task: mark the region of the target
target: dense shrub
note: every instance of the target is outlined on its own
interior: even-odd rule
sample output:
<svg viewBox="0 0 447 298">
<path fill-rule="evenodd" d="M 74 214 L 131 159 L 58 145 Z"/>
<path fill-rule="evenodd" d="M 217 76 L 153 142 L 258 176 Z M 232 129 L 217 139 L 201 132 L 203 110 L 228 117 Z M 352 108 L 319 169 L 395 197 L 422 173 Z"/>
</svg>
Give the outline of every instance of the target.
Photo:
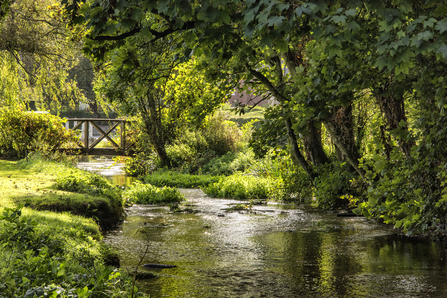
<svg viewBox="0 0 447 298">
<path fill-rule="evenodd" d="M 238 128 L 237 124 L 231 121 L 225 119 L 229 119 L 229 114 L 222 111 L 220 111 L 214 116 L 209 118 L 207 122 L 203 131 L 204 136 L 208 145 L 208 149 L 214 151 L 219 155 L 223 155 L 227 153 L 232 151 L 234 152 L 240 150 L 242 147 L 242 131 Z"/>
<path fill-rule="evenodd" d="M 180 202 L 185 200 L 184 196 L 180 193 L 178 189 L 169 187 L 158 188 L 149 184 L 143 184 L 138 181 L 137 182 L 128 187 L 123 193 L 123 197 L 128 203 L 133 204 L 156 204 L 171 203 Z"/>
<path fill-rule="evenodd" d="M 216 157 L 212 159 L 201 168 L 201 172 L 205 174 L 214 175 L 224 175 L 228 176 L 238 171 L 244 172 L 250 168 L 255 162 L 255 157 L 253 151 L 250 149 L 246 149 L 238 152 L 229 152 L 222 156 Z"/>
<path fill-rule="evenodd" d="M 184 188 L 191 188 L 202 187 L 218 181 L 219 177 L 218 176 L 202 175 L 195 175 L 185 174 L 174 171 L 170 171 L 162 169 L 144 177 L 143 178 L 144 182 L 153 185 L 160 187 L 165 186 Z"/>
<path fill-rule="evenodd" d="M 349 201 L 345 199 L 356 194 L 357 197 L 356 189 L 352 185 L 351 181 L 357 177 L 355 170 L 347 163 L 334 162 L 319 168 L 319 175 L 315 182 L 316 187 L 315 196 L 320 207 L 324 209 L 334 209 L 340 207 L 346 207 L 349 203 Z"/>
<path fill-rule="evenodd" d="M 28 152 L 39 151 L 43 154 L 54 151 L 59 148 L 62 144 L 68 145 L 70 143 L 74 144 L 78 139 L 73 132 L 66 130 L 63 125 L 64 120 L 56 116 L 50 114 L 31 112 L 27 112 L 16 110 L 0 109 L 0 156 L 21 158 L 26 156 Z"/>
<path fill-rule="evenodd" d="M 212 197 L 235 199 L 241 200 L 260 199 L 268 199 L 273 197 L 273 189 L 277 186 L 274 180 L 272 179 L 257 177 L 238 173 L 234 175 L 226 177 L 222 177 L 219 181 L 211 184 L 202 188 L 206 194 Z"/>
<path fill-rule="evenodd" d="M 66 214 L 57 215 L 53 213 L 37 212 L 19 206 L 15 208 L 5 208 L 0 219 L 0 274 L 0 297 L 122 297 L 123 292 L 130 291 L 133 285 L 130 277 L 104 265 L 102 252 L 108 251 L 97 240 L 101 238 L 99 231 L 95 224 L 89 220 Z"/>
</svg>

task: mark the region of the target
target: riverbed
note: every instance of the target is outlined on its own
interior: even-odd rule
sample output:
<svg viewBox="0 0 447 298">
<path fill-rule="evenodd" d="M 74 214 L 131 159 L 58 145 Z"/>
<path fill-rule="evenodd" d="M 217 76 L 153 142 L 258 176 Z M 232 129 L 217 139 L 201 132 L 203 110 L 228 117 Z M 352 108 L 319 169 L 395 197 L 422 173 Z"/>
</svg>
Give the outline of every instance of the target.
<svg viewBox="0 0 447 298">
<path fill-rule="evenodd" d="M 391 227 L 360 217 L 338 217 L 334 212 L 318 210 L 315 206 L 271 203 L 253 206 L 247 210 L 230 212 L 226 210 L 241 201 L 208 198 L 200 189 L 181 189 L 187 199 L 187 213 L 172 213 L 168 207 L 144 205 L 136 205 L 127 209 L 127 218 L 119 228 L 105 235 L 104 241 L 115 247 L 119 252 L 122 268 L 131 271 L 140 263 L 138 270 L 154 273 L 156 277 L 140 281 L 138 286 L 155 297 L 447 297 L 445 249 L 441 243 L 403 236 Z M 152 263 L 177 266 L 173 268 L 147 270 L 140 265 Z"/>
</svg>

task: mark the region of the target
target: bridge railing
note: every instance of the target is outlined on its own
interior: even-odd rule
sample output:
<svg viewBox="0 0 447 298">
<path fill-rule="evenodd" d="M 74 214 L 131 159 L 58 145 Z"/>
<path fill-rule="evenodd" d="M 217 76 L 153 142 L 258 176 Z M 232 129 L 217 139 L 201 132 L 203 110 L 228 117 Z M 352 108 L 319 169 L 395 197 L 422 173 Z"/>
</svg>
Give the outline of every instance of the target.
<svg viewBox="0 0 447 298">
<path fill-rule="evenodd" d="M 78 148 L 66 149 L 60 149 L 71 154 L 104 155 L 108 155 L 123 156 L 132 155 L 131 144 L 126 144 L 126 125 L 129 121 L 121 119 L 86 118 L 67 118 L 65 126 L 67 129 L 74 130 L 81 129 L 81 141 L 78 145 Z M 99 148 L 96 146 L 104 140 L 106 140 L 113 146 L 111 147 Z M 117 143 L 113 138 L 112 133 L 119 128 L 119 142 Z M 94 130 L 98 132 L 99 136 L 95 137 Z M 102 125 L 105 121 L 108 125 Z"/>
</svg>

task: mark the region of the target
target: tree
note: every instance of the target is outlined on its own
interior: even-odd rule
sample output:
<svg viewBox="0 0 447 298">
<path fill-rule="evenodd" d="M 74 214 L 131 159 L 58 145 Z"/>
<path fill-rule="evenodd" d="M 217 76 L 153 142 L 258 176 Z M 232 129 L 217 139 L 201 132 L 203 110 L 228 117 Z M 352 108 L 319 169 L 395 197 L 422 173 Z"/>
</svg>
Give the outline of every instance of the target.
<svg viewBox="0 0 447 298">
<path fill-rule="evenodd" d="M 166 151 L 166 145 L 171 143 L 177 135 L 189 125 L 199 126 L 206 116 L 216 109 L 219 104 L 223 103 L 226 95 L 225 88 L 220 88 L 205 81 L 203 73 L 194 69 L 195 62 L 179 64 L 173 61 L 171 49 L 177 40 L 161 39 L 154 43 L 148 43 L 147 37 L 143 34 L 139 34 L 132 37 L 132 42 L 122 45 L 118 50 L 107 54 L 103 68 L 104 75 L 97 89 L 101 93 L 110 101 L 117 102 L 126 114 L 137 115 L 142 119 L 145 131 L 149 137 L 150 142 L 164 166 L 172 166 Z"/>
<path fill-rule="evenodd" d="M 68 40 L 69 31 L 66 29 L 61 7 L 52 1 L 38 1 L 19 0 L 2 2 L 2 11 L 7 11 L 0 20 L 0 79 L 0 105 L 12 107 L 22 105 L 27 102 L 33 101 L 40 102 L 42 106 L 47 108 L 56 106 L 69 95 L 73 95 L 78 92 L 74 82 L 67 80 L 67 69 L 76 63 L 75 59 L 76 53 L 76 45 Z"/>
<path fill-rule="evenodd" d="M 341 155 L 369 185 L 369 190 L 361 199 L 360 209 L 366 214 L 385 218 L 387 222 L 410 229 L 428 230 L 446 222 L 446 200 L 444 184 L 447 177 L 439 169 L 446 169 L 445 110 L 445 67 L 447 56 L 446 2 L 400 0 L 392 1 L 278 1 L 201 1 L 200 5 L 180 0 L 162 1 L 131 1 L 103 4 L 96 2 L 84 5 L 85 14 L 81 16 L 78 9 L 80 2 L 75 0 L 66 5 L 74 20 L 86 20 L 89 30 L 87 52 L 98 58 L 124 45 L 134 36 L 145 34 L 148 44 L 156 44 L 160 39 L 176 40 L 170 49 L 173 54 L 170 58 L 172 63 L 203 55 L 202 64 L 211 78 L 237 85 L 242 81 L 258 95 L 274 97 L 280 104 L 276 115 L 282 122 L 289 140 L 291 155 L 312 179 L 322 175 L 315 169 L 327 167 L 327 157 L 322 147 L 319 127 L 323 124 Z M 356 134 L 353 116 L 359 112 L 353 109 L 365 93 L 374 100 L 374 107 L 381 111 L 379 126 L 369 128 L 372 136 L 367 146 L 358 146 L 360 134 Z"/>
</svg>

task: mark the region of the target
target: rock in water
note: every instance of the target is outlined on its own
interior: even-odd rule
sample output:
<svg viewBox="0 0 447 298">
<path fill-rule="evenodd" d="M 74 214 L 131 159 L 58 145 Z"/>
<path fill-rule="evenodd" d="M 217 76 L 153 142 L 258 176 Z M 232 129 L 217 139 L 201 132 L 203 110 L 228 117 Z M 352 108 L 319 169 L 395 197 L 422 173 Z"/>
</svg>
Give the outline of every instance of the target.
<svg viewBox="0 0 447 298">
<path fill-rule="evenodd" d="M 143 267 L 147 269 L 160 269 L 173 268 L 177 267 L 176 265 L 172 265 L 160 264 L 148 263 L 150 264 L 144 264 Z"/>
</svg>

